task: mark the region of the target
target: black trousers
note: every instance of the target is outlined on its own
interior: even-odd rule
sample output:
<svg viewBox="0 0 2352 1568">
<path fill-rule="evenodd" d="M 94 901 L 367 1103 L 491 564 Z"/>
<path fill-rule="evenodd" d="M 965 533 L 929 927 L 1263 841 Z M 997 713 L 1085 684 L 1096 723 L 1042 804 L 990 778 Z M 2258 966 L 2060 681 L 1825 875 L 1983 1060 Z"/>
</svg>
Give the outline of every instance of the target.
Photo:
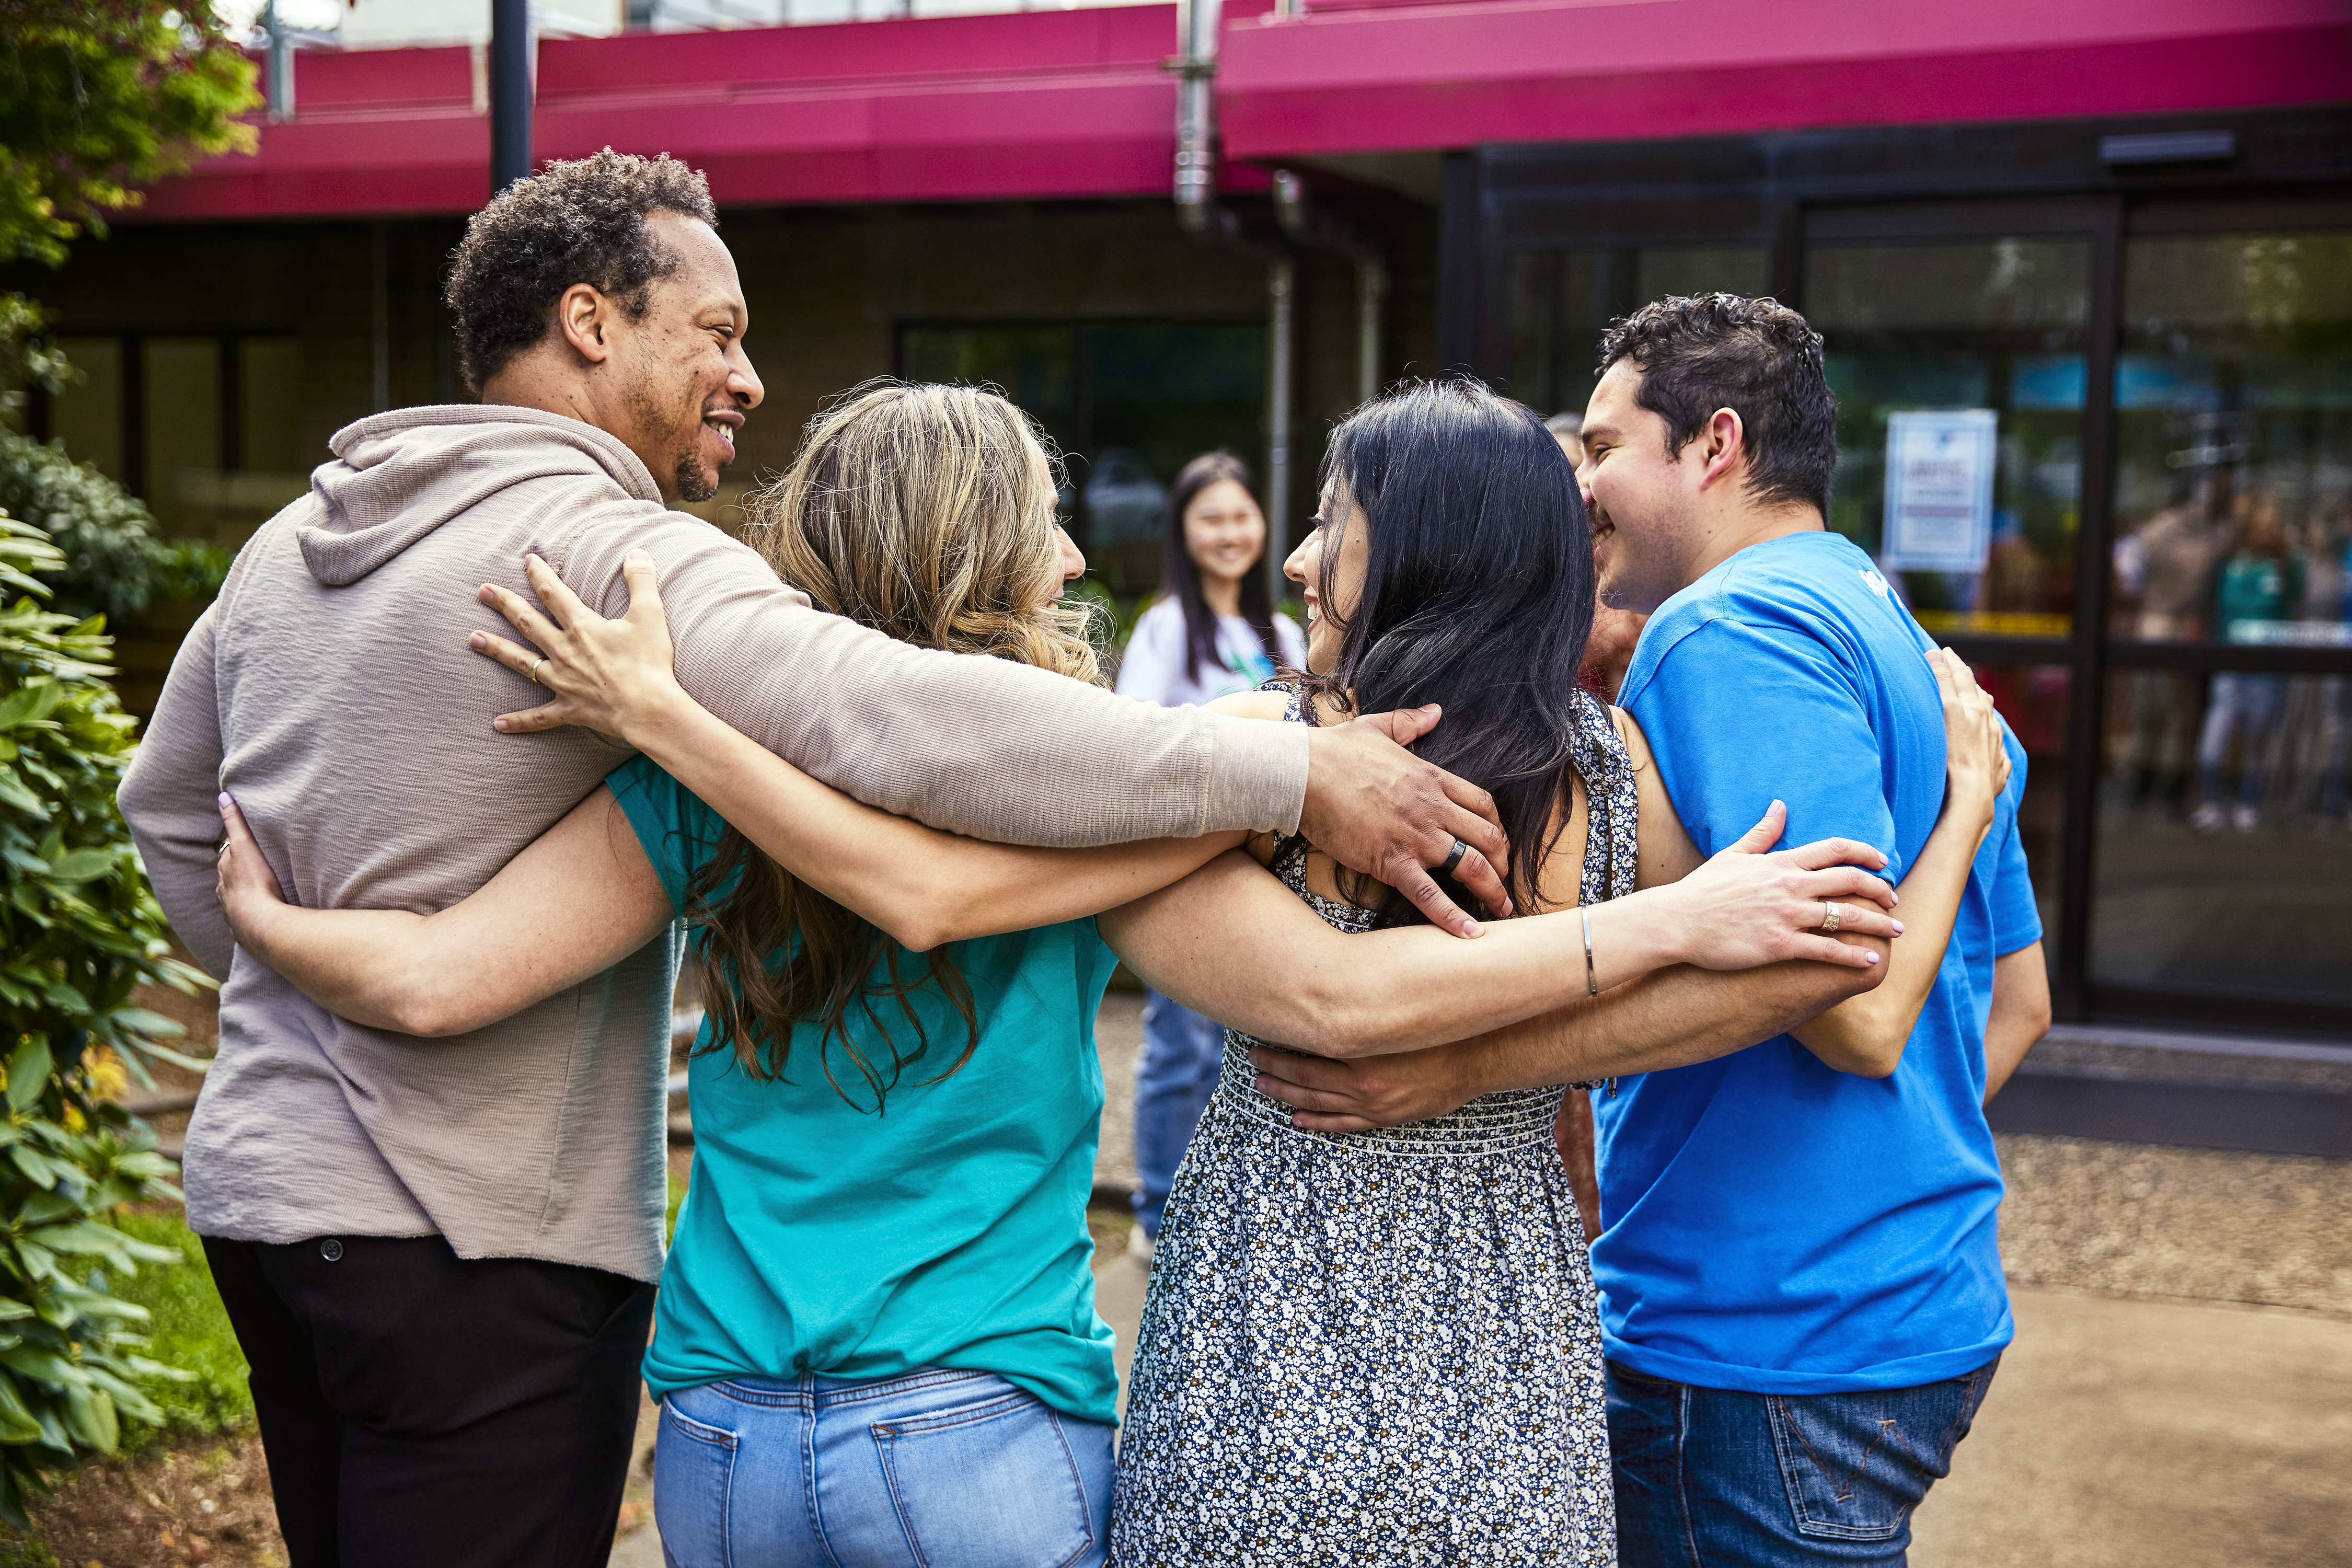
<svg viewBox="0 0 2352 1568">
<path fill-rule="evenodd" d="M 602 1568 L 610 1551 L 637 1416 L 639 1364 L 646 1342 L 655 1287 L 594 1268 L 526 1259 L 459 1259 L 445 1239 L 348 1237 L 271 1245 L 204 1238 L 214 1278 L 245 1354 L 290 1568 Z"/>
</svg>

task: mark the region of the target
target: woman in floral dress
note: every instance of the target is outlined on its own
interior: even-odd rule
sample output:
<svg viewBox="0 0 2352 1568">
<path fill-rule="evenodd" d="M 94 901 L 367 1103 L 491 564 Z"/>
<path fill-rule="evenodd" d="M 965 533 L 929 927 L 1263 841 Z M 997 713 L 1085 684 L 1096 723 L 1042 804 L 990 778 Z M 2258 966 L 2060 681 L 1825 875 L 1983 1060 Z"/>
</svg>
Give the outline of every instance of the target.
<svg viewBox="0 0 2352 1568">
<path fill-rule="evenodd" d="M 1110 1552 L 1115 1568 L 1386 1563 L 1603 1565 L 1616 1562 L 1601 1331 L 1583 1231 L 1553 1132 L 1561 1087 L 1490 1093 L 1437 1120 L 1340 1137 L 1296 1128 L 1289 1107 L 1258 1092 L 1249 1053 L 1272 1044 L 1229 1029 L 1221 1082 L 1173 1185 L 1156 1253 L 1122 1432 Z M 1469 380 L 1423 386 L 1369 405 L 1334 430 L 1318 529 L 1285 566 L 1305 591 L 1311 673 L 1220 707 L 1305 724 L 1437 700 L 1445 718 L 1418 751 L 1495 794 L 1513 849 L 1507 879 L 1522 913 L 1593 904 L 1680 878 L 1698 863 L 1632 721 L 1579 689 L 1577 676 L 1596 599 L 1591 535 L 1571 468 L 1534 414 Z M 1259 860 L 1337 931 L 1354 933 L 1419 918 L 1293 836 L 1251 845 Z"/>
</svg>

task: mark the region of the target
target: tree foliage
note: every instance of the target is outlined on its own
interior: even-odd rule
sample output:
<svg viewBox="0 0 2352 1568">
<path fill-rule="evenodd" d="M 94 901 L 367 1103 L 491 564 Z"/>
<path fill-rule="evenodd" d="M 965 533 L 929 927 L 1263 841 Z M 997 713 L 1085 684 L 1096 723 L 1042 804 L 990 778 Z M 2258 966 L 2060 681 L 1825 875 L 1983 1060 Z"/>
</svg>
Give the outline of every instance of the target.
<svg viewBox="0 0 2352 1568">
<path fill-rule="evenodd" d="M 0 0 L 0 263 L 27 257 L 57 266 L 83 227 L 103 236 L 105 214 L 138 204 L 141 186 L 185 170 L 201 155 L 255 147 L 256 132 L 235 118 L 258 106 L 256 67 L 230 39 L 205 0 L 184 0 L 185 12 L 160 0 Z"/>
<path fill-rule="evenodd" d="M 119 1447 L 121 1421 L 158 1422 L 163 1415 L 138 1383 L 178 1374 L 142 1354 L 146 1310 L 114 1296 L 108 1281 L 179 1255 L 127 1236 L 105 1221 L 118 1206 L 144 1198 L 177 1196 L 152 1134 L 100 1091 L 123 1074 L 149 1083 L 152 1059 L 183 1060 L 169 1044 L 179 1026 L 136 1005 L 137 987 L 160 984 L 189 992 L 210 982 L 169 956 L 166 924 L 113 801 L 131 752 L 133 726 L 110 686 L 102 617 L 81 620 L 42 609 L 28 595 L 0 614 L 0 1518 L 23 1527 L 26 1501 L 56 1469 Z M 47 595 L 37 574 L 57 571 L 59 553 L 39 531 L 0 516 L 0 590 Z"/>
</svg>

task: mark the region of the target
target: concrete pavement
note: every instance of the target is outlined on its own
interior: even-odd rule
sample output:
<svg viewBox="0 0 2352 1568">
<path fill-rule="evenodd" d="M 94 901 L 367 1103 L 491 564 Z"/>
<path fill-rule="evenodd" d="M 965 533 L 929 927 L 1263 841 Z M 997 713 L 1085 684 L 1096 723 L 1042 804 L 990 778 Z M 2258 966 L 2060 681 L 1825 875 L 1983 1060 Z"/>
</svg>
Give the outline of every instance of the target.
<svg viewBox="0 0 2352 1568">
<path fill-rule="evenodd" d="M 2340 1568 L 2352 1562 L 2352 1320 L 2273 1308 L 2129 1299 L 2029 1287 L 2012 1288 L 2018 1333 L 1948 1479 L 1932 1491 L 1915 1520 L 1914 1568 Z"/>
</svg>

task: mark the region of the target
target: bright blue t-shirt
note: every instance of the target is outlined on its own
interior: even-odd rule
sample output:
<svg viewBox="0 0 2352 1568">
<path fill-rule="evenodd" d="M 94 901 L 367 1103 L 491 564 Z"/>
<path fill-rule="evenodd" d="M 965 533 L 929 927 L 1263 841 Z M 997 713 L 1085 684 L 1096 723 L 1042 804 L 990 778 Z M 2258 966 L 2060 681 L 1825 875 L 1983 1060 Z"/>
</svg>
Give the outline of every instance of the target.
<svg viewBox="0 0 2352 1568">
<path fill-rule="evenodd" d="M 655 1397 L 732 1377 L 884 1379 L 927 1365 L 994 1373 L 1069 1415 L 1107 1425 L 1116 1418 L 1113 1333 L 1096 1312 L 1086 1208 L 1091 1193 L 1104 1093 L 1093 1026 L 1115 960 L 1090 919 L 954 944 L 948 949 L 970 990 L 981 1036 L 967 1063 L 942 1079 L 969 1039 L 961 1016 L 934 984 L 910 994 L 930 1045 L 888 1091 L 881 1110 L 835 1040 L 832 1072 L 857 1102 L 844 1099 L 819 1063 L 816 1025 L 794 1027 L 782 1079 L 753 1081 L 729 1047 L 711 1051 L 708 1023 L 688 1070 L 696 1154 L 660 1289 L 644 1375 Z M 638 757 L 607 779 L 677 909 L 683 912 L 691 878 L 715 853 L 727 824 L 661 769 Z M 867 1059 L 887 1064 L 888 1051 L 870 1025 L 850 1032 Z M 899 973 L 920 976 L 926 958 L 898 948 Z M 894 1000 L 875 1010 L 907 1029 Z"/>
<path fill-rule="evenodd" d="M 1975 864 L 1937 979 L 1895 1072 L 1881 1080 L 1834 1071 L 1787 1035 L 1707 1063 L 1633 1078 L 1595 1099 L 1604 1231 L 1592 1248 L 1608 1356 L 1645 1374 L 1703 1386 L 1793 1395 L 1911 1386 L 1965 1374 L 1990 1360 L 2012 1336 L 1994 1222 L 2003 1182 L 1981 1104 L 1994 959 L 2038 942 L 2042 931 L 2015 824 L 2027 765 L 2011 734 L 2012 776 Z M 1746 548 L 1663 604 L 1645 627 L 1619 698 L 1642 725 L 1680 817 L 1704 854 L 1714 855 L 1755 825 L 1776 796 L 1789 805 L 1785 847 L 1838 836 L 1874 845 L 1891 858 L 1884 876 L 1898 883 L 1934 830 L 1946 792 L 1944 723 L 1927 638 L 1862 551 L 1836 533 L 1805 532 Z"/>
</svg>

